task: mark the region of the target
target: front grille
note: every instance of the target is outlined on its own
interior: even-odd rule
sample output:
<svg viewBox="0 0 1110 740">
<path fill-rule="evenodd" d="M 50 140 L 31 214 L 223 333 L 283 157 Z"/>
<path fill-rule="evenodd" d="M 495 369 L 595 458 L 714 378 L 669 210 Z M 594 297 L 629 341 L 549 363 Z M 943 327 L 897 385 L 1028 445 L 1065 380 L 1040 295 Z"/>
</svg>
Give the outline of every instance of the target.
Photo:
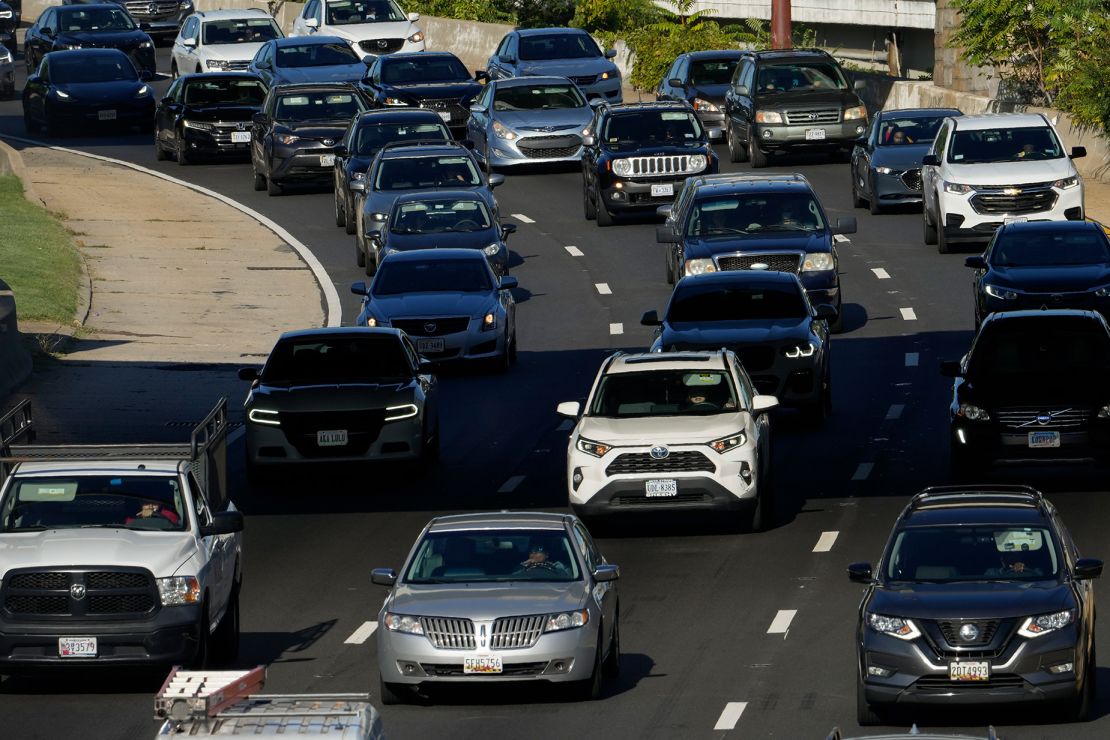
<svg viewBox="0 0 1110 740">
<path fill-rule="evenodd" d="M 159 606 L 154 579 L 148 571 L 137 569 L 105 570 L 76 570 L 67 571 L 23 571 L 10 574 L 4 582 L 2 598 L 3 610 L 10 616 L 22 618 L 59 618 L 76 619 L 145 618 Z"/>
<path fill-rule="evenodd" d="M 578 135 L 563 135 L 561 136 L 549 136 L 529 137 L 522 139 L 518 142 L 518 148 L 527 158 L 549 158 L 570 156 L 576 153 L 580 147 L 582 141 Z"/>
<path fill-rule="evenodd" d="M 420 621 L 427 637 L 436 648 L 447 649 L 475 649 L 474 625 L 470 619 L 423 617 Z"/>
<path fill-rule="evenodd" d="M 774 364 L 776 348 L 767 346 L 750 346 L 735 348 L 735 351 L 745 370 L 750 373 L 764 370 L 770 367 Z"/>
<path fill-rule="evenodd" d="M 37 614 L 54 615 L 69 615 L 68 595 L 9 595 L 5 601 L 5 610 L 14 615 Z"/>
<path fill-rule="evenodd" d="M 360 41 L 359 45 L 362 50 L 376 55 L 393 53 L 399 51 L 404 45 L 404 38 L 393 38 L 391 39 L 373 39 Z"/>
<path fill-rule="evenodd" d="M 92 572 L 87 574 L 86 583 L 89 589 L 127 589 L 144 588 L 147 584 L 146 577 L 140 573 L 124 572 Z"/>
<path fill-rule="evenodd" d="M 439 677 L 452 677 L 465 676 L 479 680 L 492 677 L 520 677 L 535 676 L 540 674 L 547 668 L 547 662 L 530 662 L 526 663 L 504 664 L 502 673 L 496 674 L 464 674 L 463 664 L 435 664 L 421 663 L 420 666 L 427 675 Z"/>
<path fill-rule="evenodd" d="M 580 86 L 593 84 L 597 79 L 597 75 L 573 76 L 569 78 L 571 81 Z"/>
<path fill-rule="evenodd" d="M 226 63 L 226 69 L 230 71 L 239 71 L 248 69 L 250 64 L 250 60 L 233 60 Z"/>
<path fill-rule="evenodd" d="M 679 493 L 675 496 L 661 497 L 649 497 L 638 495 L 624 494 L 614 498 L 611 503 L 621 506 L 669 506 L 698 504 L 711 501 L 712 497 L 706 493 Z"/>
<path fill-rule="evenodd" d="M 952 646 L 979 646 L 988 645 L 993 639 L 999 627 L 999 620 L 990 620 L 986 621 L 938 621 L 937 625 L 948 644 Z M 973 624 L 978 630 L 979 635 L 977 639 L 970 641 L 962 639 L 959 635 L 960 628 L 966 624 Z"/>
<path fill-rule="evenodd" d="M 154 13 L 150 10 L 152 3 L 148 0 L 132 0 L 124 4 L 129 14 L 137 18 L 162 18 L 173 14 L 177 12 L 179 5 L 178 0 L 156 0 L 153 4 L 155 7 Z"/>
<path fill-rule="evenodd" d="M 918 168 L 904 171 L 900 177 L 905 187 L 912 191 L 919 192 L 922 190 L 922 181 L 921 170 Z"/>
<path fill-rule="evenodd" d="M 547 617 L 542 615 L 502 618 L 495 621 L 492 629 L 491 648 L 500 650 L 530 648 L 537 642 L 542 633 Z"/>
<path fill-rule="evenodd" d="M 411 336 L 426 337 L 437 337 L 466 331 L 470 321 L 469 317 L 441 317 L 443 318 L 407 319 L 392 320 L 391 324 L 394 328 L 401 329 Z"/>
<path fill-rule="evenodd" d="M 639 177 L 670 176 L 692 174 L 700 172 L 701 168 L 695 170 L 690 167 L 690 155 L 672 155 L 668 156 L 630 157 L 623 160 L 630 163 L 630 171 L 627 177 Z M 622 160 L 615 160 L 613 170 L 616 175 L 616 163 Z"/>
<path fill-rule="evenodd" d="M 451 123 L 463 123 L 469 116 L 469 110 L 463 106 L 458 98 L 450 98 L 446 99 L 428 99 L 420 101 L 420 107 L 426 109 L 449 113 Z"/>
<path fill-rule="evenodd" d="M 87 614 L 112 614 L 137 613 L 148 612 L 154 608 L 154 600 L 152 595 L 148 593 L 141 594 L 129 594 L 90 596 Z"/>
<path fill-rule="evenodd" d="M 8 584 L 8 588 L 13 589 L 42 590 L 62 590 L 67 589 L 69 584 L 68 575 L 64 573 L 48 572 L 20 573 L 11 577 Z"/>
<path fill-rule="evenodd" d="M 982 690 L 1006 688 L 1024 688 L 1024 680 L 1020 675 L 1012 674 L 995 674 L 985 681 L 951 681 L 947 675 L 938 674 L 920 677 L 913 686 L 920 691 L 941 692 L 950 692 L 954 690 Z"/>
<path fill-rule="evenodd" d="M 803 258 L 801 253 L 752 253 L 748 254 L 721 256 L 716 258 L 717 265 L 720 270 L 743 270 L 750 269 L 753 264 L 767 264 L 767 270 L 781 272 L 799 273 Z"/>
<path fill-rule="evenodd" d="M 995 186 L 978 188 L 969 202 L 978 214 L 1018 215 L 1049 211 L 1055 206 L 1057 195 L 1049 183 L 1036 183 L 1034 184 L 1007 186 Z"/>
<path fill-rule="evenodd" d="M 1091 409 L 1085 408 L 1075 408 L 1055 409 L 1043 408 L 1017 408 L 1001 409 L 997 411 L 997 416 L 1001 425 L 1005 428 L 1020 431 L 1075 429 L 1086 427 L 1090 419 Z M 1052 418 L 1046 424 L 1041 424 L 1038 420 L 1039 415 L 1047 415 Z"/>
<path fill-rule="evenodd" d="M 707 456 L 698 451 L 676 451 L 661 459 L 654 458 L 648 453 L 622 453 L 606 469 L 606 475 L 611 476 L 629 474 L 645 474 L 691 472 L 716 472 L 716 466 Z"/>
<path fill-rule="evenodd" d="M 821 124 L 836 123 L 840 121 L 841 111 L 836 108 L 805 108 L 807 109 L 788 110 L 785 112 L 788 125 L 814 125 Z"/>
<path fill-rule="evenodd" d="M 367 410 L 306 412 L 280 411 L 281 428 L 287 440 L 306 458 L 320 458 L 363 455 L 377 439 L 384 423 L 384 411 L 380 409 Z M 327 446 L 321 447 L 318 443 L 317 432 L 346 429 L 348 438 L 347 445 Z"/>
</svg>

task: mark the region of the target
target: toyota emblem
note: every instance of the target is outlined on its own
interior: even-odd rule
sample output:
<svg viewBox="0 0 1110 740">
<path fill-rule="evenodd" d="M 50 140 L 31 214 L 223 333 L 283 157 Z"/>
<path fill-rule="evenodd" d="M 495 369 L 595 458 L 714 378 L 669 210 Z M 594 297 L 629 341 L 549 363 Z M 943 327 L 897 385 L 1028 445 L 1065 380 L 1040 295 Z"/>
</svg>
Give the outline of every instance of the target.
<svg viewBox="0 0 1110 740">
<path fill-rule="evenodd" d="M 967 642 L 974 642 L 980 637 L 980 629 L 974 624 L 963 624 L 960 628 L 958 633 L 961 640 Z"/>
<path fill-rule="evenodd" d="M 333 139 L 323 139 L 322 142 L 325 146 L 333 146 L 335 142 Z"/>
<path fill-rule="evenodd" d="M 817 120 L 818 116 L 818 112 L 810 112 L 807 117 L 811 120 Z"/>
<path fill-rule="evenodd" d="M 423 324 L 423 328 L 427 334 L 434 334 L 438 328 L 436 322 L 427 322 Z"/>
<path fill-rule="evenodd" d="M 666 446 L 659 445 L 651 448 L 650 455 L 653 459 L 660 460 L 666 459 L 670 454 L 669 450 Z"/>
<path fill-rule="evenodd" d="M 82 600 L 86 595 L 86 585 L 79 583 L 75 583 L 70 586 L 70 596 L 75 600 Z"/>
<path fill-rule="evenodd" d="M 380 39 L 376 41 L 376 43 L 378 48 L 383 50 L 388 48 L 389 44 L 389 39 Z"/>
</svg>

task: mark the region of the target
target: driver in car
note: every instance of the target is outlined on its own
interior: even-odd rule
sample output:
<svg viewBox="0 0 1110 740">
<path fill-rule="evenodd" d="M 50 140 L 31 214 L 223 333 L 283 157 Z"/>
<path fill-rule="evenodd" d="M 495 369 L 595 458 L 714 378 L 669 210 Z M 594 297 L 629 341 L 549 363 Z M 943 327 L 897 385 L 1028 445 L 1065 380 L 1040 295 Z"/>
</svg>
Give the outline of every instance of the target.
<svg viewBox="0 0 1110 740">
<path fill-rule="evenodd" d="M 136 519 L 148 519 L 159 517 L 164 519 L 175 525 L 180 522 L 180 518 L 176 511 L 169 507 L 161 503 L 153 502 L 143 503 L 140 509 L 133 517 L 129 517 L 125 523 L 130 523 Z"/>
<path fill-rule="evenodd" d="M 520 567 L 525 570 L 530 570 L 539 568 L 560 571 L 565 571 L 566 567 L 561 563 L 557 561 L 549 559 L 544 547 L 541 545 L 535 544 L 530 547 L 529 554 L 526 560 L 521 563 Z"/>
</svg>

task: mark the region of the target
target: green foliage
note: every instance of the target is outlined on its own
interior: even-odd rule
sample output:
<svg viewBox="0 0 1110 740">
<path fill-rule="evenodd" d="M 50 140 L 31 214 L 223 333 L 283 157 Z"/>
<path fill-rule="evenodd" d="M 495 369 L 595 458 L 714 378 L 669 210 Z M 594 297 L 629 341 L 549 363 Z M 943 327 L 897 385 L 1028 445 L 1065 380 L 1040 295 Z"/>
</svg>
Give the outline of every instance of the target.
<svg viewBox="0 0 1110 740">
<path fill-rule="evenodd" d="M 516 18 L 518 26 L 526 28 L 535 28 L 553 26 L 568 26 L 575 13 L 575 0 L 517 0 Z"/>
<path fill-rule="evenodd" d="M 408 0 L 403 6 L 406 12 L 416 12 L 423 15 L 495 23 L 514 23 L 516 19 L 516 3 L 512 0 Z"/>
<path fill-rule="evenodd" d="M 650 0 L 578 0 L 574 17 L 571 21 L 571 25 L 584 29 L 596 35 L 603 32 L 617 33 L 636 29 L 657 22 L 661 14 L 659 8 Z"/>
</svg>

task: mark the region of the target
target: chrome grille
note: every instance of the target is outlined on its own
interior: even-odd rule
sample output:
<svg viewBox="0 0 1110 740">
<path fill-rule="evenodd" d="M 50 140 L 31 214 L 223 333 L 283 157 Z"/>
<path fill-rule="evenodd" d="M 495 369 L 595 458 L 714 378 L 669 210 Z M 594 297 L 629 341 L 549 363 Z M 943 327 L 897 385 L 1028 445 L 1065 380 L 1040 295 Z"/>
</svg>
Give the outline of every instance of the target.
<svg viewBox="0 0 1110 740">
<path fill-rule="evenodd" d="M 1057 195 L 1048 182 L 1022 185 L 978 187 L 970 202 L 975 211 L 982 214 L 1017 215 L 1041 212 L 1051 210 L 1057 201 Z"/>
<path fill-rule="evenodd" d="M 667 176 L 691 174 L 702 171 L 700 168 L 696 170 L 690 168 L 690 155 L 674 155 L 670 156 L 638 157 L 631 157 L 626 159 L 631 165 L 630 177 L 645 176 Z"/>
<path fill-rule="evenodd" d="M 698 451 L 676 451 L 661 459 L 654 458 L 648 453 L 622 453 L 606 469 L 606 475 L 671 473 L 680 472 L 716 472 L 716 466 L 706 455 Z"/>
<path fill-rule="evenodd" d="M 913 685 L 918 690 L 923 692 L 928 691 L 949 692 L 957 688 L 961 691 L 972 690 L 985 690 L 1005 688 L 1018 689 L 1024 687 L 1025 683 L 1023 678 L 1019 675 L 1013 674 L 995 674 L 985 681 L 951 681 L 945 673 L 920 677 Z"/>
<path fill-rule="evenodd" d="M 1035 431 L 1039 429 L 1074 429 L 1086 426 L 1092 411 L 1088 408 L 1010 408 L 997 410 L 997 416 L 1002 426 L 1009 429 L 1020 431 Z M 1047 415 L 1051 417 L 1049 421 L 1043 424 L 1038 421 L 1039 415 Z"/>
<path fill-rule="evenodd" d="M 769 271 L 799 273 L 804 255 L 797 253 L 752 253 L 750 254 L 743 254 L 719 256 L 715 258 L 719 270 L 742 270 L 751 269 L 752 264 L 766 264 Z"/>
<path fill-rule="evenodd" d="M 547 616 L 543 615 L 511 617 L 497 619 L 493 624 L 491 644 L 491 649 L 519 649 L 533 647 L 542 633 Z"/>
<path fill-rule="evenodd" d="M 232 60 L 226 62 L 226 69 L 230 71 L 236 71 L 247 70 L 250 64 L 250 60 Z"/>
<path fill-rule="evenodd" d="M 132 0 L 124 4 L 129 14 L 137 18 L 158 18 L 175 13 L 178 10 L 179 4 L 178 0 L 155 0 L 153 3 L 148 0 Z M 153 4 L 156 9 L 152 13 L 150 9 Z"/>
<path fill-rule="evenodd" d="M 392 39 L 373 39 L 360 41 L 359 45 L 362 50 L 372 54 L 385 54 L 397 52 L 404 46 L 404 38 L 394 38 Z"/>
<path fill-rule="evenodd" d="M 420 621 L 427 637 L 436 648 L 449 649 L 475 649 L 474 626 L 472 620 L 466 619 L 428 617 L 423 617 Z"/>
<path fill-rule="evenodd" d="M 458 98 L 449 98 L 447 99 L 427 99 L 420 101 L 419 106 L 425 109 L 434 110 L 438 112 L 447 112 L 450 116 L 450 122 L 464 122 L 469 116 L 469 110 L 463 106 Z"/>
<path fill-rule="evenodd" d="M 649 498 L 645 496 L 626 494 L 620 495 L 611 500 L 611 503 L 621 506 L 642 506 L 646 507 L 657 506 L 664 506 L 669 508 L 684 505 L 696 505 L 711 501 L 712 497 L 706 493 L 680 493 L 676 495 L 663 497 L 653 497 Z"/>
<path fill-rule="evenodd" d="M 901 174 L 900 178 L 905 186 L 911 191 L 920 192 L 922 189 L 922 180 L 920 168 L 907 170 Z"/>
<path fill-rule="evenodd" d="M 413 319 L 395 319 L 391 320 L 392 327 L 402 330 L 411 336 L 428 337 L 443 336 L 465 331 L 469 324 L 470 319 L 466 317 L 441 317 L 439 318 Z"/>
<path fill-rule="evenodd" d="M 1000 620 L 989 620 L 985 621 L 938 621 L 937 625 L 949 645 L 956 646 L 977 646 L 988 645 L 994 637 L 1000 624 Z M 966 624 L 973 624 L 978 630 L 978 638 L 970 641 L 962 639 L 959 635 L 960 628 Z"/>
<path fill-rule="evenodd" d="M 786 110 L 786 115 L 787 123 L 791 125 L 801 125 L 835 123 L 839 122 L 841 114 L 840 110 L 836 108 L 805 108 L 807 109 Z"/>
<path fill-rule="evenodd" d="M 496 678 L 532 676 L 540 675 L 547 667 L 548 661 L 533 662 L 512 664 L 508 663 L 504 664 L 502 672 L 498 674 L 466 674 L 462 664 L 443 664 L 421 663 L 421 667 L 427 675 L 443 677 L 454 676 L 466 676 L 471 679 L 478 680 L 491 677 Z"/>
</svg>

